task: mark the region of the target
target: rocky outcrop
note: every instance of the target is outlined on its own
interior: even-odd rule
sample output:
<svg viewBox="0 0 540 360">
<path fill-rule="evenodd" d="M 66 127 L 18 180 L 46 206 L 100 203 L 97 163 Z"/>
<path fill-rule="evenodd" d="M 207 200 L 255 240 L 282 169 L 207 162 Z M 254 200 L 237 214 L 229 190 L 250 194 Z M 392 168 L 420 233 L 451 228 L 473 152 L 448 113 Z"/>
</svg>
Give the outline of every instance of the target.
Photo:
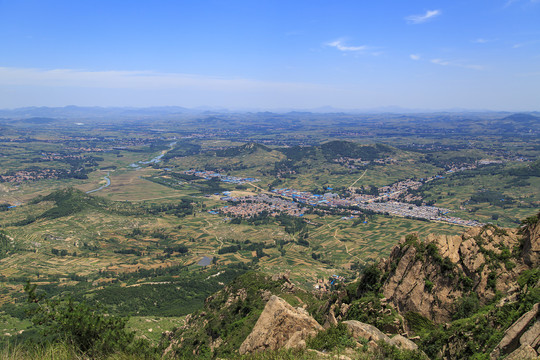
<svg viewBox="0 0 540 360">
<path fill-rule="evenodd" d="M 391 338 L 389 342 L 392 345 L 397 347 L 401 349 L 412 350 L 417 350 L 418 346 L 412 341 L 398 334 Z"/>
<path fill-rule="evenodd" d="M 252 331 L 245 340 L 240 347 L 239 353 L 243 354 L 261 351 L 268 349 L 273 350 L 283 348 L 305 347 L 305 341 L 308 337 L 313 336 L 319 331 L 324 328 L 302 308 L 294 308 L 284 300 L 278 297 L 273 295 L 266 305 Z"/>
<path fill-rule="evenodd" d="M 532 268 L 536 268 L 540 266 L 540 223 L 538 219 L 540 215 L 539 213 L 536 217 L 536 223 L 532 223 L 525 226 L 522 230 L 523 234 L 522 255 L 525 263 Z"/>
<path fill-rule="evenodd" d="M 526 344 L 521 346 L 504 359 L 507 360 L 536 360 L 538 359 L 538 355 L 536 351 L 530 346 Z"/>
<path fill-rule="evenodd" d="M 521 317 L 505 331 L 503 338 L 491 353 L 490 356 L 491 359 L 497 359 L 502 355 L 510 354 L 508 358 L 522 359 L 535 358 L 538 356 L 537 350 L 539 350 L 540 344 L 540 312 L 539 303 L 536 303 L 532 310 L 526 313 Z"/>
<path fill-rule="evenodd" d="M 402 313 L 411 311 L 437 322 L 442 322 L 450 320 L 456 300 L 472 291 L 477 294 L 481 301 L 486 301 L 494 297 L 497 290 L 505 294 L 514 285 L 519 274 L 538 262 L 539 235 L 540 231 L 532 232 L 525 244 L 521 254 L 516 254 L 516 249 L 520 246 L 521 237 L 515 229 L 501 229 L 491 225 L 481 228 L 471 228 L 461 236 L 431 235 L 422 241 L 412 234 L 401 241 L 392 251 L 389 259 L 381 263 L 380 267 L 388 276 L 382 288 L 383 295 Z"/>
<path fill-rule="evenodd" d="M 376 343 L 380 341 L 383 341 L 393 346 L 395 346 L 401 349 L 410 350 L 417 350 L 418 346 L 410 340 L 400 335 L 396 335 L 391 338 L 383 333 L 377 328 L 374 326 L 354 320 L 349 320 L 342 323 L 346 325 L 348 330 L 353 338 L 357 339 L 361 338 L 366 340 L 370 343 Z"/>
<path fill-rule="evenodd" d="M 368 341 L 372 340 L 376 342 L 382 340 L 386 342 L 390 342 L 390 338 L 374 326 L 355 320 L 349 320 L 343 322 L 346 326 L 349 331 L 354 338 L 362 338 L 368 340 Z"/>
</svg>

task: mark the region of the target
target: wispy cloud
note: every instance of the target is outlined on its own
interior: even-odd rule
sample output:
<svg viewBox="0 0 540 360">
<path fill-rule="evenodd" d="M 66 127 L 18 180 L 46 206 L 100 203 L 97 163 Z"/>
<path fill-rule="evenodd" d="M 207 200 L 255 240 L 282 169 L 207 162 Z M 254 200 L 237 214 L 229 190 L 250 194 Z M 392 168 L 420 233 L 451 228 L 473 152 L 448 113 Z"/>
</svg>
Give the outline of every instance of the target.
<svg viewBox="0 0 540 360">
<path fill-rule="evenodd" d="M 0 84 L 6 85 L 52 87 L 94 88 L 113 89 L 188 89 L 211 90 L 221 90 L 229 88 L 233 90 L 265 89 L 292 88 L 308 88 L 312 84 L 302 83 L 293 83 L 262 81 L 251 79 L 216 77 L 177 73 L 163 73 L 151 71 L 96 71 L 73 69 L 54 69 L 50 70 L 31 68 L 22 68 L 0 67 Z"/>
<path fill-rule="evenodd" d="M 444 66 L 457 67 L 475 70 L 485 70 L 484 66 L 480 65 L 468 64 L 458 61 L 451 61 L 438 58 L 434 59 L 433 58 L 430 62 L 434 64 Z"/>
<path fill-rule="evenodd" d="M 447 61 L 440 59 L 433 59 L 430 61 L 434 64 L 445 66 L 448 66 L 452 64 L 448 61 Z"/>
<path fill-rule="evenodd" d="M 405 19 L 409 24 L 418 24 L 426 22 L 442 14 L 442 10 L 427 10 L 425 14 L 407 16 Z"/>
<path fill-rule="evenodd" d="M 519 0 L 507 0 L 504 6 L 505 8 L 508 7 L 517 1 Z"/>
<path fill-rule="evenodd" d="M 409 55 L 410 59 L 411 59 L 416 61 L 421 59 L 421 56 L 417 54 L 411 54 Z"/>
<path fill-rule="evenodd" d="M 360 46 L 348 46 L 343 43 L 343 40 L 334 40 L 336 41 L 329 42 L 324 45 L 328 46 L 333 47 L 341 51 L 346 52 L 360 52 L 365 51 L 369 49 L 369 47 L 364 45 Z"/>
<path fill-rule="evenodd" d="M 519 3 L 530 4 L 540 3 L 540 0 L 524 0 L 526 1 L 518 0 L 507 0 L 504 5 L 503 8 L 506 8 L 510 6 L 515 3 Z"/>
<path fill-rule="evenodd" d="M 520 43 L 516 43 L 511 47 L 515 49 L 516 49 L 536 44 L 540 42 L 540 40 L 531 40 L 533 41 L 528 41 Z"/>
<path fill-rule="evenodd" d="M 472 43 L 483 44 L 489 43 L 497 41 L 497 39 L 492 39 L 479 38 L 472 40 Z"/>
<path fill-rule="evenodd" d="M 523 73 L 517 74 L 517 76 L 522 77 L 523 77 L 540 76 L 540 70 L 539 72 L 535 72 Z"/>
</svg>

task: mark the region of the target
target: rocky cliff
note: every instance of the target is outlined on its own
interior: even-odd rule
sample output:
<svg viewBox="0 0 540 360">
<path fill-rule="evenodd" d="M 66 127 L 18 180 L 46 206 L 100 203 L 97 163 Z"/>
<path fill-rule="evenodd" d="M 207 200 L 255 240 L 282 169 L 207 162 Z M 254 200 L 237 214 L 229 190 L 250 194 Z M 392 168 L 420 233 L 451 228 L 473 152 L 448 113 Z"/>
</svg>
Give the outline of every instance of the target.
<svg viewBox="0 0 540 360">
<path fill-rule="evenodd" d="M 415 235 L 410 235 L 394 247 L 389 258 L 380 264 L 380 269 L 385 272 L 387 277 L 382 287 L 382 293 L 401 313 L 414 312 L 436 322 L 449 321 L 456 310 L 456 301 L 471 293 L 475 293 L 481 303 L 485 303 L 500 293 L 505 294 L 512 290 L 520 273 L 538 265 L 539 231 L 540 226 L 534 224 L 527 230 L 527 234 L 523 236 L 513 229 L 502 229 L 489 225 L 479 228 L 473 228 L 458 236 L 431 235 L 422 241 Z"/>
</svg>

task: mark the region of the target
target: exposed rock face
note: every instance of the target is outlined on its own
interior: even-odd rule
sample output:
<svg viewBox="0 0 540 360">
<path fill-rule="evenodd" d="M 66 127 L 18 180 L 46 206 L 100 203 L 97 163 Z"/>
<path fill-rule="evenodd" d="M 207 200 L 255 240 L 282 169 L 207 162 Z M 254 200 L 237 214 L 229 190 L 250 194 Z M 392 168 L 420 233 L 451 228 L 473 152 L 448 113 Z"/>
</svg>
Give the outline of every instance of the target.
<svg viewBox="0 0 540 360">
<path fill-rule="evenodd" d="M 381 340 L 389 344 L 397 347 L 401 349 L 412 350 L 417 350 L 418 346 L 410 340 L 400 335 L 396 335 L 391 338 L 384 334 L 380 330 L 373 326 L 356 320 L 349 320 L 343 322 L 346 326 L 352 336 L 357 339 L 362 338 L 366 340 L 370 343 L 375 344 Z"/>
<path fill-rule="evenodd" d="M 497 359 L 499 356 L 511 353 L 508 359 L 512 358 L 521 359 L 536 358 L 540 345 L 540 304 L 538 303 L 534 305 L 532 310 L 526 313 L 506 330 L 503 338 L 490 355 L 490 359 Z"/>
<path fill-rule="evenodd" d="M 381 264 L 381 269 L 390 274 L 382 288 L 384 296 L 402 313 L 413 311 L 437 322 L 448 321 L 451 317 L 455 301 L 471 290 L 475 292 L 482 302 L 492 298 L 496 291 L 507 292 L 522 271 L 530 268 L 530 264 L 538 264 L 539 235 L 535 228 L 528 241 L 530 246 L 525 245 L 521 255 L 516 259 L 511 252 L 520 245 L 520 237 L 514 229 L 500 229 L 489 225 L 482 228 L 472 228 L 460 236 L 444 236 L 429 235 L 424 242 L 411 238 L 404 240 L 392 250 L 390 257 L 387 261 Z"/>
<path fill-rule="evenodd" d="M 354 338 L 363 338 L 369 341 L 372 340 L 376 342 L 382 340 L 386 342 L 390 342 L 390 338 L 374 326 L 355 320 L 350 320 L 342 322 L 347 326 L 347 328 Z"/>
<path fill-rule="evenodd" d="M 538 359 L 538 355 L 536 351 L 530 346 L 526 344 L 525 344 L 513 352 L 507 357 L 506 356 L 505 360 L 536 360 Z"/>
<path fill-rule="evenodd" d="M 391 338 L 389 343 L 399 348 L 409 350 L 417 350 L 418 346 L 412 341 L 398 334 Z"/>
<path fill-rule="evenodd" d="M 240 354 L 262 351 L 268 349 L 273 350 L 278 349 L 283 347 L 288 348 L 300 347 L 305 346 L 305 340 L 309 337 L 314 335 L 324 328 L 304 310 L 299 308 L 295 309 L 284 300 L 278 297 L 273 295 L 266 305 L 252 331 L 242 344 L 239 350 Z"/>
<path fill-rule="evenodd" d="M 525 230 L 522 253 L 523 258 L 525 263 L 532 268 L 540 266 L 540 222 L 527 227 Z"/>
</svg>

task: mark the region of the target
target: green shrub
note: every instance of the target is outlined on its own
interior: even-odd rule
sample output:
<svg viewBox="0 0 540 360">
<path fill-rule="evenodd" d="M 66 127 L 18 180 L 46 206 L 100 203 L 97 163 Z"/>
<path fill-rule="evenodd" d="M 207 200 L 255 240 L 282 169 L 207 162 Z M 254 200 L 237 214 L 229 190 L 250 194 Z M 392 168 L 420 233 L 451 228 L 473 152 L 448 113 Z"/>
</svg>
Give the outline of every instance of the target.
<svg viewBox="0 0 540 360">
<path fill-rule="evenodd" d="M 336 326 L 322 331 L 318 333 L 315 337 L 308 339 L 307 343 L 307 347 L 321 351 L 330 351 L 336 349 L 342 349 L 348 347 L 355 347 L 355 342 L 349 333 L 347 329 L 346 325 L 341 323 Z"/>
<path fill-rule="evenodd" d="M 36 286 L 28 283 L 25 287 L 30 305 L 29 314 L 33 315 L 32 322 L 41 329 L 44 341 L 55 343 L 65 343 L 80 352 L 95 357 L 106 355 L 118 351 L 131 351 L 138 353 L 152 352 L 152 348 L 144 341 L 134 339 L 134 333 L 124 329 L 128 319 L 105 315 L 103 307 L 91 306 L 82 302 L 77 302 L 70 298 L 62 298 L 54 300 L 45 299 L 43 295 L 36 294 Z"/>
<path fill-rule="evenodd" d="M 421 351 L 415 350 L 414 351 L 402 349 L 402 350 L 385 342 L 381 340 L 377 343 L 378 347 L 376 351 L 377 355 L 378 355 L 377 359 L 394 360 L 427 360 L 427 358 Z"/>
<path fill-rule="evenodd" d="M 364 271 L 362 278 L 359 283 L 357 293 L 359 295 L 372 291 L 376 291 L 380 288 L 381 284 L 381 280 L 382 272 L 374 264 L 367 267 Z"/>
<path fill-rule="evenodd" d="M 404 316 L 409 328 L 416 333 L 428 332 L 434 330 L 435 326 L 431 320 L 425 317 L 420 314 L 415 312 L 410 311 L 406 313 L 405 312 Z"/>
<path fill-rule="evenodd" d="M 424 278 L 425 284 L 425 289 L 429 292 L 431 292 L 433 288 L 434 284 L 433 282 L 426 278 L 425 280 Z"/>
<path fill-rule="evenodd" d="M 534 269 L 524 271 L 522 274 L 521 273 L 518 279 L 518 283 L 520 287 L 524 287 L 525 285 L 532 286 L 533 286 L 539 281 L 540 277 L 540 271 L 539 267 Z"/>
<path fill-rule="evenodd" d="M 455 304 L 455 309 L 453 317 L 455 319 L 460 319 L 468 317 L 474 314 L 480 308 L 480 304 L 479 299 L 476 293 L 472 293 L 469 295 L 465 296 L 458 300 Z"/>
</svg>

